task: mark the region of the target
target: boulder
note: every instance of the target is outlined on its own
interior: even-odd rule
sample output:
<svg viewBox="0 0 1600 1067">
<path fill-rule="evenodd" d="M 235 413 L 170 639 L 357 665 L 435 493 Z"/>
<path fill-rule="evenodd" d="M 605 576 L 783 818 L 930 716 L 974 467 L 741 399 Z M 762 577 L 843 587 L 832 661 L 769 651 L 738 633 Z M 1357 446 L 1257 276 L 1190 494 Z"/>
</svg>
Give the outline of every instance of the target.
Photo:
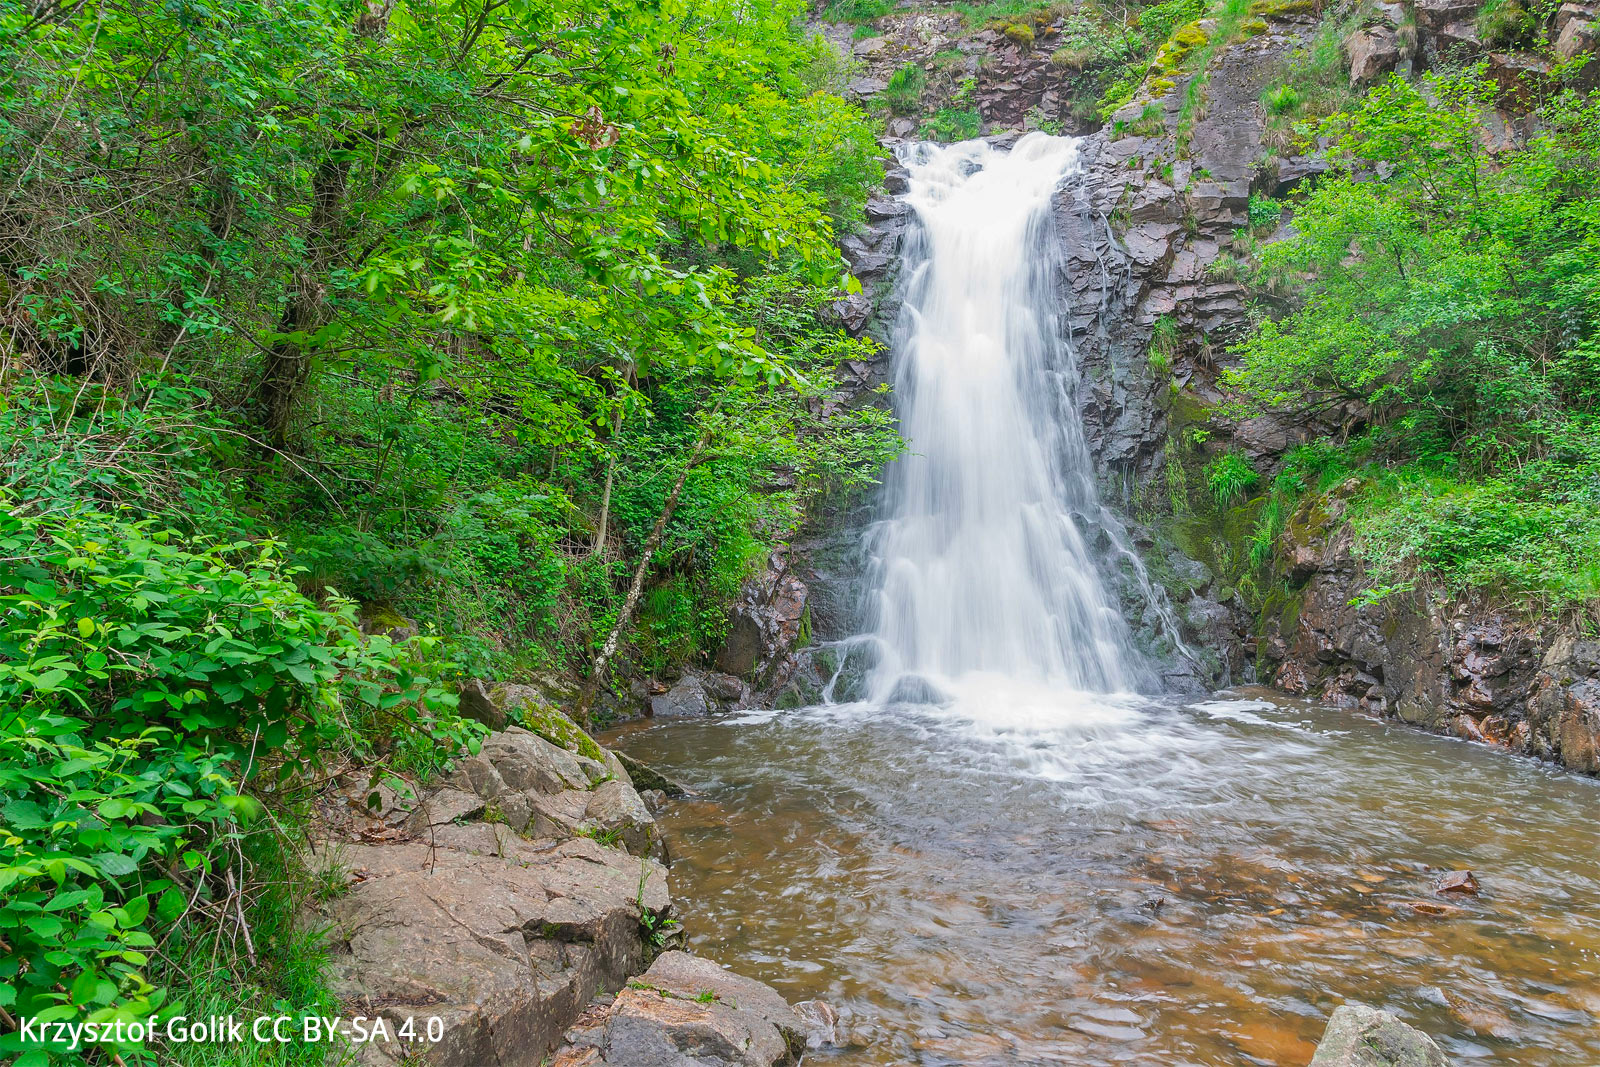
<svg viewBox="0 0 1600 1067">
<path fill-rule="evenodd" d="M 1333 1012 L 1310 1067 L 1447 1067 L 1445 1057 L 1430 1037 L 1386 1012 L 1359 1004 L 1344 1004 Z"/>
<path fill-rule="evenodd" d="M 1554 23 L 1554 52 L 1562 60 L 1569 62 L 1583 55 L 1591 56 L 1589 63 L 1579 72 L 1577 88 L 1584 89 L 1593 88 L 1600 77 L 1595 68 L 1600 67 L 1600 58 L 1595 58 L 1600 51 L 1600 5 L 1566 3 L 1558 10 Z"/>
<path fill-rule="evenodd" d="M 602 1064 L 611 1067 L 784 1067 L 797 1064 L 808 1043 L 805 1024 L 774 989 L 730 972 L 711 961 L 672 950 L 662 955 L 601 1011 L 585 1017 L 583 1026 L 567 1034 L 567 1045 L 559 1051 L 553 1063 L 573 1067 Z"/>
<path fill-rule="evenodd" d="M 1418 30 L 1436 32 L 1453 23 L 1469 20 L 1475 17 L 1481 5 L 1480 0 L 1415 0 L 1413 9 Z"/>
<path fill-rule="evenodd" d="M 1399 64 L 1401 57 L 1396 30 L 1386 24 L 1368 28 L 1353 34 L 1345 41 L 1345 48 L 1350 61 L 1349 83 L 1352 88 L 1370 86 L 1394 70 Z"/>
<path fill-rule="evenodd" d="M 670 797 L 682 797 L 691 795 L 690 790 L 674 780 L 662 774 L 651 767 L 621 752 L 614 753 L 626 769 L 635 788 L 642 791 L 658 791 Z"/>
<path fill-rule="evenodd" d="M 420 1032 L 429 1016 L 443 1020 L 443 1040 L 427 1050 L 433 1067 L 537 1067 L 595 992 L 616 988 L 644 962 L 648 949 L 640 920 L 644 911 L 663 916 L 670 906 L 664 867 L 622 852 L 579 837 L 556 845 L 527 842 L 502 826 L 478 823 L 454 828 L 449 842 L 341 846 L 340 859 L 357 877 L 347 894 L 323 905 L 318 921 L 330 925 L 332 987 L 349 1013 L 385 1018 L 392 1033 L 409 1017 Z M 398 1041 L 363 1045 L 358 1051 L 363 1065 L 407 1063 L 408 1046 Z"/>
<path fill-rule="evenodd" d="M 858 101 L 869 99 L 887 89 L 887 83 L 884 79 L 869 77 L 854 78 L 845 85 L 845 98 Z"/>
<path fill-rule="evenodd" d="M 651 716 L 658 718 L 680 718 L 701 717 L 710 713 L 711 707 L 706 690 L 699 678 L 693 675 L 685 675 L 665 693 L 654 696 L 650 699 Z"/>
</svg>

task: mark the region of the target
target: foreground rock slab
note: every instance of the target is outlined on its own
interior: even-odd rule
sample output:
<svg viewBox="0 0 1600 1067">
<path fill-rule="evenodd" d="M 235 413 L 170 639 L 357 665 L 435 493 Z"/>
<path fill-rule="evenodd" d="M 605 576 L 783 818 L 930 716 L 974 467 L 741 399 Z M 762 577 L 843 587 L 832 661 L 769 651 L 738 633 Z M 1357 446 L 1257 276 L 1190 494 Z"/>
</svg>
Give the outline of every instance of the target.
<svg viewBox="0 0 1600 1067">
<path fill-rule="evenodd" d="M 501 824 L 473 823 L 440 829 L 433 842 L 344 846 L 339 857 L 358 879 L 347 895 L 325 905 L 324 918 L 330 923 L 334 989 L 350 1012 L 389 1019 L 394 1032 L 408 1019 L 440 1018 L 444 1039 L 428 1050 L 426 1062 L 437 1067 L 536 1067 L 590 998 L 603 989 L 615 989 L 645 962 L 647 949 L 641 931 L 642 913 L 663 914 L 670 907 L 664 867 L 583 837 L 560 842 L 525 840 Z M 379 1044 L 362 1048 L 362 1064 L 383 1065 L 399 1062 L 405 1046 Z"/>
<path fill-rule="evenodd" d="M 1430 1037 L 1386 1012 L 1359 1004 L 1345 1004 L 1334 1011 L 1310 1067 L 1446 1067 L 1448 1061 Z"/>
<path fill-rule="evenodd" d="M 733 974 L 711 961 L 675 951 L 662 954 L 644 975 L 629 983 L 609 1006 L 588 1013 L 553 1060 L 552 1067 L 785 1067 L 798 1063 L 808 1043 L 803 1021 L 775 990 L 759 982 Z"/>
</svg>

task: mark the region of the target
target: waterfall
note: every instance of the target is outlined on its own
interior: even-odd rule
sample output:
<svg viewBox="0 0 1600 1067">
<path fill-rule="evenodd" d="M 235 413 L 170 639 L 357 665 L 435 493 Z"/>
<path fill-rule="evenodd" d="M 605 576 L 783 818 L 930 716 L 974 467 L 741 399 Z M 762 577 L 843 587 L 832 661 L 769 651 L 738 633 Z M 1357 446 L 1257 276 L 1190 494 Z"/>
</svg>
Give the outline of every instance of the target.
<svg viewBox="0 0 1600 1067">
<path fill-rule="evenodd" d="M 1076 140 L 1035 133 L 1023 137 L 1009 153 L 978 141 L 946 146 L 920 144 L 903 151 L 911 186 L 905 198 L 917 217 L 905 246 L 904 302 L 893 336 L 896 407 L 907 449 L 885 479 L 885 517 L 870 533 L 876 595 L 870 606 L 879 656 L 869 685 L 873 701 L 917 700 L 975 682 L 1099 693 L 1126 692 L 1149 682 L 1119 606 L 1103 585 L 1090 542 L 1106 532 L 1075 398 L 1076 372 L 1060 333 L 1054 281 L 1058 260 L 1050 212 L 1052 193 L 1078 166 Z"/>
</svg>

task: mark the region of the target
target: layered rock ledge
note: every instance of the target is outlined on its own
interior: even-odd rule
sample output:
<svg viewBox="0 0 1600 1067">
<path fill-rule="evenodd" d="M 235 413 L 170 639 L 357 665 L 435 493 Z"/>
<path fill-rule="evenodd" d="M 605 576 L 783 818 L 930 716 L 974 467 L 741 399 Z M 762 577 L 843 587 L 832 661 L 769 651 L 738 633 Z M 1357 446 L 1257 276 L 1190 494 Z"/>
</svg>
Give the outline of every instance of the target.
<svg viewBox="0 0 1600 1067">
<path fill-rule="evenodd" d="M 326 930 L 332 958 L 332 984 L 347 1017 L 383 1018 L 395 1040 L 360 1044 L 356 1061 L 369 1067 L 424 1063 L 440 1067 L 541 1067 L 553 1053 L 562 1064 L 695 1065 L 762 1067 L 795 1063 L 804 1044 L 802 1021 L 774 990 L 680 951 L 661 952 L 677 939 L 661 831 L 623 762 L 547 703 L 501 686 L 495 709 L 509 724 L 488 737 L 477 755 L 459 759 L 448 781 L 414 798 L 396 783 L 373 785 L 365 772 L 347 777 L 318 807 L 319 836 L 309 859 L 322 890 L 307 923 Z M 513 724 L 522 718 L 543 732 Z M 430 1041 L 426 1020 L 437 1019 Z"/>
</svg>

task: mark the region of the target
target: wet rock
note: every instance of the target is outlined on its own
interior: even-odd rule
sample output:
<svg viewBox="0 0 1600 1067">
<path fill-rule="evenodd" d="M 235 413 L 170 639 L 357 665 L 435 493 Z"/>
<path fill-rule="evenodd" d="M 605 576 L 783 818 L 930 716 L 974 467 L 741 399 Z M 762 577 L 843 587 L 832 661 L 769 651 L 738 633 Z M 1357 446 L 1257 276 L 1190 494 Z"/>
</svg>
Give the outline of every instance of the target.
<svg viewBox="0 0 1600 1067">
<path fill-rule="evenodd" d="M 1446 873 L 1437 880 L 1435 886 L 1435 891 L 1442 894 L 1476 895 L 1479 891 L 1479 885 L 1473 873 L 1469 870 L 1459 870 Z"/>
<path fill-rule="evenodd" d="M 687 674 L 665 693 L 652 697 L 650 703 L 652 717 L 661 718 L 680 718 L 701 717 L 709 714 L 711 707 L 706 690 L 698 677 Z"/>
<path fill-rule="evenodd" d="M 772 555 L 762 576 L 747 582 L 733 610 L 729 633 L 716 658 L 716 666 L 721 672 L 751 679 L 762 685 L 777 684 L 777 677 L 789 663 L 790 654 L 799 638 L 807 603 L 807 585 L 789 567 L 789 553 L 780 550 Z"/>
<path fill-rule="evenodd" d="M 880 197 L 868 198 L 865 207 L 865 215 L 869 221 L 881 221 L 900 218 L 910 213 L 910 207 L 904 201 L 894 198 Z"/>
<path fill-rule="evenodd" d="M 1544 653 L 1527 702 L 1528 723 L 1536 754 L 1558 760 L 1570 767 L 1591 774 L 1600 774 L 1600 642 L 1580 639 L 1575 633 L 1563 632 L 1554 639 Z"/>
<path fill-rule="evenodd" d="M 817 1049 L 837 1046 L 840 1042 L 838 1031 L 839 1017 L 837 1011 L 824 1001 L 814 999 L 795 1004 L 793 1010 L 806 1034 L 806 1048 Z"/>
<path fill-rule="evenodd" d="M 704 676 L 704 683 L 708 692 L 717 699 L 726 702 L 736 702 L 744 697 L 745 687 L 743 683 L 737 676 L 721 673 L 710 673 Z"/>
<path fill-rule="evenodd" d="M 908 192 L 910 187 L 909 174 L 904 168 L 892 168 L 885 171 L 884 186 L 889 193 L 898 195 Z"/>
<path fill-rule="evenodd" d="M 642 791 L 658 791 L 669 797 L 677 798 L 691 795 L 690 790 L 646 764 L 634 759 L 622 752 L 613 753 L 627 771 L 634 787 Z"/>
<path fill-rule="evenodd" d="M 892 250 L 880 250 L 869 245 L 861 238 L 851 234 L 840 241 L 840 247 L 853 274 L 860 278 L 868 278 L 885 274 L 893 265 L 896 258 Z"/>
<path fill-rule="evenodd" d="M 897 679 L 886 701 L 891 704 L 942 705 L 950 703 L 950 696 L 926 678 L 916 675 L 906 675 Z"/>
<path fill-rule="evenodd" d="M 727 971 L 711 961 L 675 951 L 664 953 L 586 1027 L 569 1035 L 569 1045 L 558 1053 L 555 1063 L 605 1065 L 612 1067 L 784 1067 L 798 1063 L 807 1041 L 801 1020 L 772 988 Z"/>
<path fill-rule="evenodd" d="M 1344 1004 L 1333 1013 L 1309 1067 L 1446 1067 L 1447 1060 L 1431 1038 L 1388 1013 L 1359 1004 Z"/>
</svg>

